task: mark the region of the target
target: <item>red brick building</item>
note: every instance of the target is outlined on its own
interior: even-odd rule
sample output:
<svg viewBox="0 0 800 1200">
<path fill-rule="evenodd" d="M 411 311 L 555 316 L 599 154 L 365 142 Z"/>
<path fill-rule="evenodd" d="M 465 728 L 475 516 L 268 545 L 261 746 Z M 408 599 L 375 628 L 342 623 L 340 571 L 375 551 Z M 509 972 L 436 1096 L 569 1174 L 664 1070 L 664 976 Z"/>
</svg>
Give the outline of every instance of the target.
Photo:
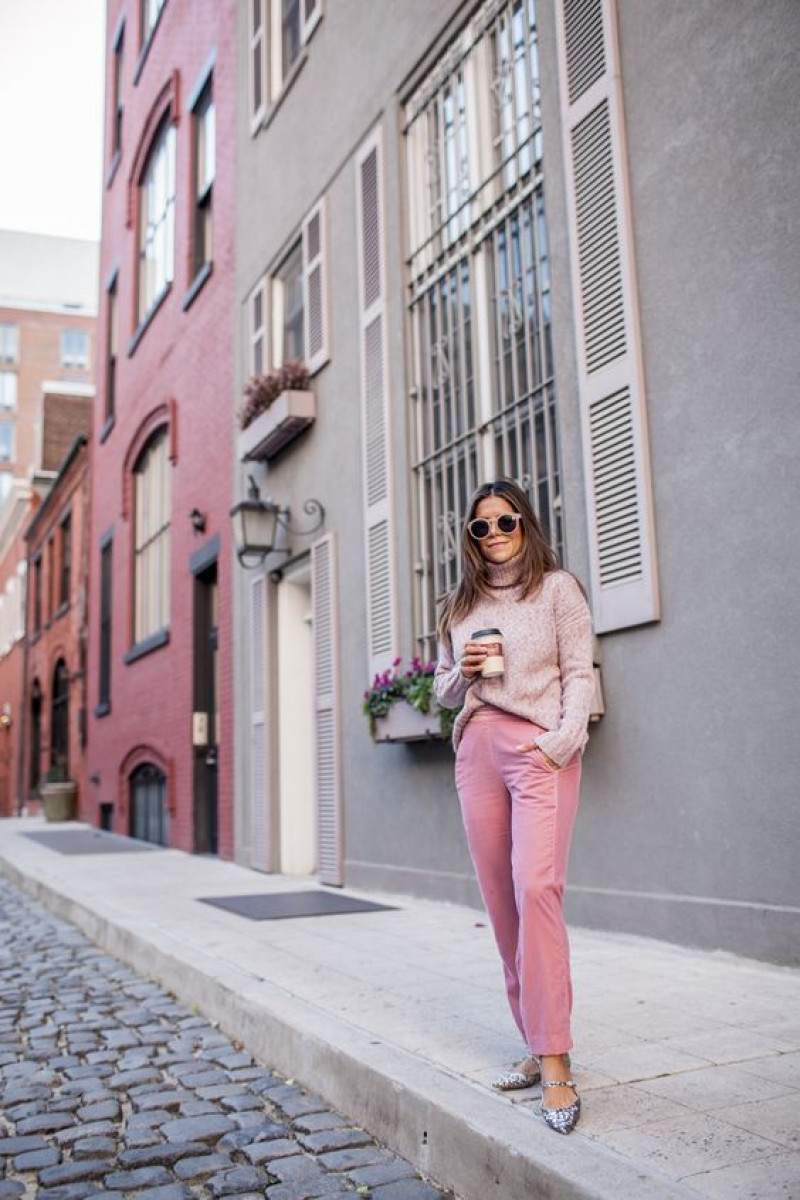
<svg viewBox="0 0 800 1200">
<path fill-rule="evenodd" d="M 25 602 L 26 554 L 24 529 L 38 499 L 29 484 L 13 480 L 10 493 L 0 507 L 0 817 L 13 815 L 18 811 L 21 779 L 20 733 L 23 728 L 23 682 L 25 651 Z"/>
<path fill-rule="evenodd" d="M 89 622 L 89 789 L 84 815 L 117 831 L 192 850 L 232 854 L 231 679 L 231 507 L 234 305 L 235 16 L 233 0 L 197 0 L 191 5 L 110 0 L 107 13 L 106 181 L 101 248 L 99 335 L 100 355 L 92 439 L 93 482 Z"/>
<path fill-rule="evenodd" d="M 67 454 L 62 457 L 59 472 L 25 531 L 27 555 L 26 655 L 24 665 L 24 705 L 20 730 L 21 770 L 20 793 L 29 802 L 37 798 L 40 785 L 50 769 L 57 768 L 77 784 L 79 813 L 85 816 L 86 780 L 85 758 L 87 681 L 86 668 L 88 627 L 87 608 L 90 486 L 88 434 L 79 432 Z M 57 434 L 69 421 L 53 419 L 58 408 L 68 410 L 71 421 L 76 420 L 69 398 L 61 398 L 60 406 L 50 405 L 50 419 L 44 430 L 47 442 L 51 425 Z"/>
</svg>

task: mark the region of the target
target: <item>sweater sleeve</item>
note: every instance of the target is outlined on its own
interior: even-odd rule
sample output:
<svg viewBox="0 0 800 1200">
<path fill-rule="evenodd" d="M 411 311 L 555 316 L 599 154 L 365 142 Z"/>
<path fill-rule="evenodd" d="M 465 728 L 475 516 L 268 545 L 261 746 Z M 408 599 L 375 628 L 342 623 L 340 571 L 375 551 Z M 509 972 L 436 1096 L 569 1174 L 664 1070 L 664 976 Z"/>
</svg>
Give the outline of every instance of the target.
<svg viewBox="0 0 800 1200">
<path fill-rule="evenodd" d="M 433 687 L 435 698 L 442 707 L 448 709 L 457 709 L 461 707 L 466 697 L 471 681 L 463 676 L 460 669 L 460 664 L 454 663 L 452 648 L 448 643 L 440 642 L 438 646 L 438 659 L 435 671 Z"/>
<path fill-rule="evenodd" d="M 592 625 L 589 607 L 577 583 L 570 574 L 562 572 L 554 596 L 557 644 L 562 694 L 560 726 L 537 737 L 537 744 L 546 755 L 562 767 L 568 763 L 576 751 L 582 749 L 588 739 L 587 728 L 594 688 Z"/>
</svg>

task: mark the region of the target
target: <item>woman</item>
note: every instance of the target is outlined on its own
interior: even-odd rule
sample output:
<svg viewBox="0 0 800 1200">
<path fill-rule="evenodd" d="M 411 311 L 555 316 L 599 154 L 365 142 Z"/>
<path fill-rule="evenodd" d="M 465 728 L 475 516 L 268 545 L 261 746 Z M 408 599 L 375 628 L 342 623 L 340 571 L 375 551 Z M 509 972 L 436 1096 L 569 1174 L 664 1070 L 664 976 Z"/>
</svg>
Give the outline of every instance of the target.
<svg viewBox="0 0 800 1200">
<path fill-rule="evenodd" d="M 503 964 L 509 1005 L 530 1053 L 515 1072 L 506 1073 L 494 1085 L 504 1090 L 542 1081 L 542 1116 L 553 1129 L 568 1134 L 580 1118 L 580 1100 L 569 1072 L 570 1026 L 572 999 L 568 939 L 562 909 L 568 855 L 578 801 L 582 751 L 586 743 L 593 682 L 591 617 L 582 589 L 573 576 L 561 569 L 524 492 L 514 482 L 503 479 L 481 486 L 471 500 L 462 535 L 463 579 L 439 606 L 439 654 L 434 687 L 438 702 L 449 709 L 463 705 L 455 723 L 456 783 L 472 859 Z M 488 628 L 501 630 L 504 659 L 503 676 L 483 678 L 480 672 L 489 647 L 471 636 Z"/>
</svg>

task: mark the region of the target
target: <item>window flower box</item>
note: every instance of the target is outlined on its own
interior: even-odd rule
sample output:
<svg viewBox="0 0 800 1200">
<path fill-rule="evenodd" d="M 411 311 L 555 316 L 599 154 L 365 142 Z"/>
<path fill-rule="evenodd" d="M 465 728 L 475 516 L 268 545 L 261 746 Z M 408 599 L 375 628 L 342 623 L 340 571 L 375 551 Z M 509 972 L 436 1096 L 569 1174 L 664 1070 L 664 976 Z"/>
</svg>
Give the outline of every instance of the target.
<svg viewBox="0 0 800 1200">
<path fill-rule="evenodd" d="M 267 460 L 273 457 L 294 440 L 316 420 L 316 400 L 314 392 L 290 389 L 280 393 L 268 409 L 258 414 L 239 434 L 239 456 L 242 461 Z"/>
<path fill-rule="evenodd" d="M 413 659 L 410 668 L 402 674 L 397 674 L 401 661 L 398 657 L 389 669 L 376 676 L 371 687 L 364 692 L 362 711 L 369 719 L 371 735 L 375 743 L 414 742 L 444 739 L 451 734 L 455 713 L 440 707 L 433 696 L 434 662 L 423 664 L 419 658 Z"/>
<path fill-rule="evenodd" d="M 415 742 L 442 738 L 441 724 L 438 710 L 430 713 L 422 713 L 406 701 L 396 701 L 389 709 L 385 716 L 374 718 L 372 739 L 377 743 L 406 742 Z"/>
</svg>

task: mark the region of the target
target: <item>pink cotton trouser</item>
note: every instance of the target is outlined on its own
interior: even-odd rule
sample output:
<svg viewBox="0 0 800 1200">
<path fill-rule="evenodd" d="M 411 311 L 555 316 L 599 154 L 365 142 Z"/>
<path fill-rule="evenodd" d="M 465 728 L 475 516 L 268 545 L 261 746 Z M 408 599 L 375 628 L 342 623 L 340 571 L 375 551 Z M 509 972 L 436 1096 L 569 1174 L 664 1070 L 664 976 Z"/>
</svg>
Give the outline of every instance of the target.
<svg viewBox="0 0 800 1200">
<path fill-rule="evenodd" d="M 472 860 L 503 964 L 508 999 L 514 1019 L 530 1051 L 535 1054 L 560 1054 L 572 1048 L 570 1029 L 572 994 L 568 937 L 562 909 L 569 849 L 578 805 L 581 768 L 580 752 L 560 771 L 547 766 L 539 750 L 521 752 L 515 747 L 532 742 L 544 729 L 487 704 L 474 713 L 462 735 L 456 759 L 456 783 Z"/>
</svg>

